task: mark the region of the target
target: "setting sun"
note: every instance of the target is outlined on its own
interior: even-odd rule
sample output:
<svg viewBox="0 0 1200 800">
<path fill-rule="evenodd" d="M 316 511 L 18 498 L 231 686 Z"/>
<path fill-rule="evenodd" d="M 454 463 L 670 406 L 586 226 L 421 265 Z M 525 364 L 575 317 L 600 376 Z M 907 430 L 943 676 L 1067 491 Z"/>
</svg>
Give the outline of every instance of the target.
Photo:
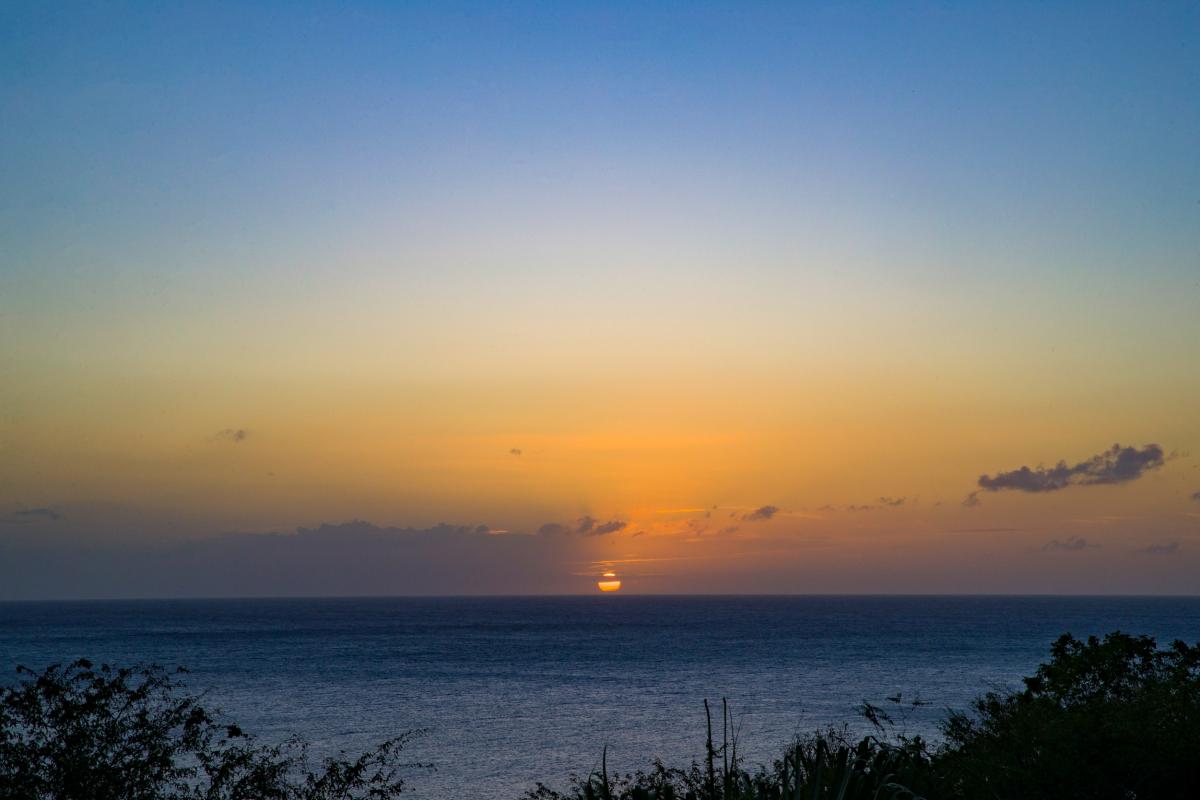
<svg viewBox="0 0 1200 800">
<path fill-rule="evenodd" d="M 604 573 L 601 580 L 597 582 L 598 589 L 602 592 L 615 592 L 620 590 L 622 584 L 614 572 L 609 571 Z"/>
</svg>

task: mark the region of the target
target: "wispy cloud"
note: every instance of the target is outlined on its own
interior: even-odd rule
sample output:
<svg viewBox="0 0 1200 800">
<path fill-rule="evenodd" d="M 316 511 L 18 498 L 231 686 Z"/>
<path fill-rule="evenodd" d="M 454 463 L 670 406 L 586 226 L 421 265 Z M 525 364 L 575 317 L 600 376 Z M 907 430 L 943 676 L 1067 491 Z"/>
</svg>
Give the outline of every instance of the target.
<svg viewBox="0 0 1200 800">
<path fill-rule="evenodd" d="M 771 505 L 764 505 L 752 511 L 742 515 L 741 520 L 748 522 L 766 521 L 772 519 L 779 511 L 778 507 Z"/>
<path fill-rule="evenodd" d="M 600 536 L 620 531 L 627 527 L 628 522 L 616 520 L 613 520 L 608 522 L 594 526 L 589 532 L 590 535 Z"/>
<path fill-rule="evenodd" d="M 517 456 L 521 456 L 523 453 L 522 449 L 514 447 L 508 451 L 510 455 Z"/>
<path fill-rule="evenodd" d="M 975 528 L 960 528 L 947 531 L 949 533 L 1016 533 L 1023 532 L 1024 529 L 1012 527 L 979 527 Z"/>
<path fill-rule="evenodd" d="M 551 522 L 539 526 L 538 533 L 544 536 L 575 534 L 587 536 L 601 536 L 617 532 L 626 528 L 629 523 L 619 520 L 612 520 L 605 522 L 599 522 L 588 514 L 568 524 Z"/>
<path fill-rule="evenodd" d="M 817 510 L 830 512 L 832 511 L 863 512 L 902 507 L 909 502 L 910 498 L 903 496 L 897 497 L 881 496 L 871 503 L 838 505 L 828 504 L 822 506 Z"/>
<path fill-rule="evenodd" d="M 36 521 L 56 521 L 63 519 L 64 515 L 55 509 L 46 507 L 37 507 L 39 508 L 25 509 L 14 511 L 7 515 L 7 521 L 19 524 L 38 522 Z"/>
<path fill-rule="evenodd" d="M 215 433 L 212 438 L 217 441 L 221 441 L 235 444 L 239 444 L 247 440 L 251 434 L 246 428 L 226 428 Z"/>
<path fill-rule="evenodd" d="M 1137 552 L 1148 555 L 1161 555 L 1166 556 L 1175 554 L 1180 549 L 1180 545 L 1178 541 L 1171 541 L 1171 542 L 1151 544 L 1143 548 L 1138 549 Z"/>
<path fill-rule="evenodd" d="M 1200 491 L 1195 491 L 1191 496 L 1191 500 L 1195 501 L 1196 502 L 1200 502 Z"/>
<path fill-rule="evenodd" d="M 1068 551 L 1077 552 L 1089 549 L 1098 549 L 1099 545 L 1090 543 L 1083 537 L 1072 536 L 1062 540 L 1056 539 L 1046 543 L 1042 548 L 1043 551 Z"/>
</svg>

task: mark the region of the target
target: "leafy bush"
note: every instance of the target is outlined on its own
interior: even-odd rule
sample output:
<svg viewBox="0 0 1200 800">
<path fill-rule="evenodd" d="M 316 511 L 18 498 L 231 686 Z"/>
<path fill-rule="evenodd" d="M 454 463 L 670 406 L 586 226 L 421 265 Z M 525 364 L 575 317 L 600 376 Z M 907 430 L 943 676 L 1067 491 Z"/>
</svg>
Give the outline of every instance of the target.
<svg viewBox="0 0 1200 800">
<path fill-rule="evenodd" d="M 18 683 L 0 690 L 0 798 L 7 800 L 368 800 L 388 800 L 404 790 L 403 769 L 397 754 L 411 733 L 395 738 L 356 758 L 326 758 L 313 767 L 304 744 L 296 740 L 270 746 L 259 744 L 235 725 L 219 723 L 182 684 L 177 674 L 154 667 L 116 669 L 80 660 L 68 666 L 53 666 L 38 674 L 20 667 Z"/>
<path fill-rule="evenodd" d="M 1050 662 L 1042 665 L 1019 692 L 986 694 L 974 703 L 973 714 L 953 713 L 944 725 L 945 741 L 934 762 L 948 797 L 1112 800 L 1200 798 L 1200 647 L 1177 642 L 1160 651 L 1151 637 L 1134 637 L 1120 632 L 1082 641 L 1066 634 L 1053 644 Z"/>
</svg>

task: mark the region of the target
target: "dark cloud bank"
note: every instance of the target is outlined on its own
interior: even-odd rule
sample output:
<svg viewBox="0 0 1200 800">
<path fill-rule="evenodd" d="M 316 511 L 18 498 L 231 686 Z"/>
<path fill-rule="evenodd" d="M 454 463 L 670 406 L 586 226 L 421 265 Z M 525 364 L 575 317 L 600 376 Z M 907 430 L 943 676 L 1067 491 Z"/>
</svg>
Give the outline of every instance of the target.
<svg viewBox="0 0 1200 800">
<path fill-rule="evenodd" d="M 502 594 L 588 592 L 591 580 L 571 575 L 568 566 L 580 562 L 582 538 L 492 533 L 487 526 L 440 525 L 426 529 L 383 527 L 361 521 L 298 529 L 292 533 L 237 533 L 165 543 L 145 534 L 134 538 L 83 530 L 47 536 L 48 527 L 10 524 L 0 537 L 0 599 L 51 598 L 88 598 Z M 591 526 L 598 531 L 613 523 Z"/>
</svg>

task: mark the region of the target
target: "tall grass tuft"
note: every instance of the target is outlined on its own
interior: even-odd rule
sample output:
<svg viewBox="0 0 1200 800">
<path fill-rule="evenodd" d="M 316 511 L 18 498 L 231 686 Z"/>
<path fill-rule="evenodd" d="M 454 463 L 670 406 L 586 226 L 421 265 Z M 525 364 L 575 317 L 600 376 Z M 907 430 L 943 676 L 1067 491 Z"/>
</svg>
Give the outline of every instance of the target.
<svg viewBox="0 0 1200 800">
<path fill-rule="evenodd" d="M 728 703 L 722 699 L 722 736 L 720 746 L 715 743 L 711 709 L 707 700 L 704 704 L 706 713 L 705 752 L 703 763 L 694 763 L 687 769 L 674 769 L 656 761 L 650 770 L 621 775 L 610 775 L 605 747 L 600 767 L 579 780 L 564 794 L 540 784 L 525 796 L 525 800 L 921 800 L 923 787 L 928 783 L 930 758 L 924 743 L 918 739 L 889 742 L 870 736 L 853 743 L 844 732 L 830 730 L 796 740 L 774 764 L 750 769 L 738 758 L 736 730 Z"/>
</svg>

